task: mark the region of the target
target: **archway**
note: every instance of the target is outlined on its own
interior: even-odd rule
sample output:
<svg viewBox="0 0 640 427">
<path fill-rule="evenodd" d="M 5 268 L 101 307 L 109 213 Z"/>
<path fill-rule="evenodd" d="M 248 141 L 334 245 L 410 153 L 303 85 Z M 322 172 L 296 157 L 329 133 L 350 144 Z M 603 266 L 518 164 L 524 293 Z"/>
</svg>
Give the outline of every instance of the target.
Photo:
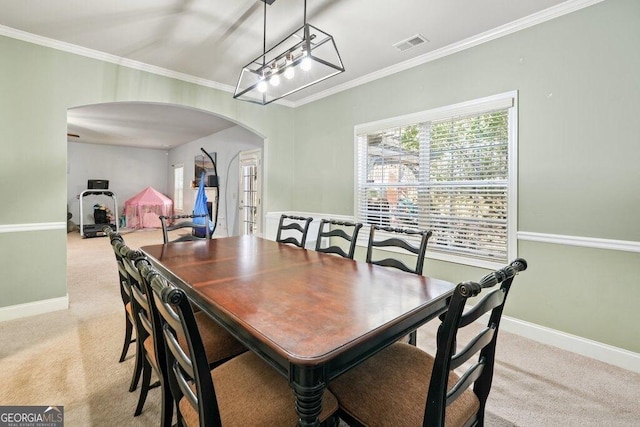
<svg viewBox="0 0 640 427">
<path fill-rule="evenodd" d="M 217 152 L 218 173 L 222 175 L 220 182 L 220 212 L 219 235 L 229 235 L 238 234 L 237 219 L 238 153 L 243 150 L 252 149 L 264 150 L 266 141 L 262 135 L 244 125 L 211 112 L 181 105 L 144 102 L 112 102 L 75 107 L 68 110 L 67 198 L 68 209 L 78 222 L 80 213 L 78 196 L 85 188 L 89 179 L 109 180 L 110 189 L 117 195 L 117 213 L 122 213 L 124 202 L 144 188 L 151 186 L 173 199 L 173 166 L 180 164 L 184 166 L 185 185 L 184 192 L 184 209 L 188 212 L 192 207 L 194 195 L 190 185 L 194 172 L 193 159 L 203 148 L 208 152 Z"/>
</svg>

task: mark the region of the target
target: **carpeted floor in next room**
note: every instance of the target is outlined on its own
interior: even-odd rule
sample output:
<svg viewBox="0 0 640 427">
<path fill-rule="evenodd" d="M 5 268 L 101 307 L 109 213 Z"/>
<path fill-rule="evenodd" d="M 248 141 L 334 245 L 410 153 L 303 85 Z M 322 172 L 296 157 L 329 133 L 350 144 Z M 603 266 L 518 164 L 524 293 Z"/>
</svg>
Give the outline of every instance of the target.
<svg viewBox="0 0 640 427">
<path fill-rule="evenodd" d="M 150 392 L 142 416 L 132 417 L 139 392 L 127 392 L 133 368 L 133 351 L 123 363 L 118 363 L 124 332 L 124 314 L 117 282 L 117 270 L 111 247 L 106 238 L 82 239 L 77 232 L 68 234 L 68 288 L 70 307 L 66 310 L 0 323 L 0 405 L 64 405 L 66 426 L 157 426 L 159 419 L 159 394 L 156 389 Z M 640 375 L 501 331 L 499 339 L 494 383 L 488 404 L 487 426 L 640 426 Z M 163 241 L 159 229 L 123 233 L 127 245 L 134 248 Z M 419 330 L 418 343 L 422 348 L 433 350 L 436 322 L 432 322 Z M 47 286 L 44 273 L 42 286 Z"/>
</svg>

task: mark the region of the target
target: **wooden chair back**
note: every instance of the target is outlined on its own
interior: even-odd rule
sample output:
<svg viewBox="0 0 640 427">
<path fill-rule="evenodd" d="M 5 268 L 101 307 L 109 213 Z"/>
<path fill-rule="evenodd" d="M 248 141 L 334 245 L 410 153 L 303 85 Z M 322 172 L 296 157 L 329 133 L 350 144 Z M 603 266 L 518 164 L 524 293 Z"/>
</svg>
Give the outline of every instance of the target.
<svg viewBox="0 0 640 427">
<path fill-rule="evenodd" d="M 143 289 L 142 278 L 136 265 L 140 260 L 144 259 L 144 254 L 139 251 L 130 249 L 125 245 L 120 247 L 120 252 L 122 256 L 125 269 L 129 277 L 131 285 L 131 291 L 134 314 L 134 318 L 136 322 L 138 334 L 138 339 L 144 342 L 148 337 L 153 335 L 151 320 L 151 316 L 149 304 L 147 296 Z M 156 360 L 150 361 L 156 366 Z"/>
<path fill-rule="evenodd" d="M 404 271 L 421 275 L 422 273 L 428 239 L 432 236 L 432 231 L 427 231 L 379 226 L 375 225 L 371 225 L 366 258 L 367 263 L 397 268 Z M 392 248 L 401 249 L 412 255 L 416 255 L 416 263 L 414 268 L 410 267 L 400 260 L 388 255 L 391 252 L 386 252 L 387 258 L 374 259 L 376 249 L 383 248 Z M 376 234 L 380 235 L 380 231 L 388 234 L 378 239 Z M 410 243 L 412 238 L 418 238 L 417 244 Z"/>
<path fill-rule="evenodd" d="M 291 244 L 301 248 L 305 248 L 308 230 L 313 218 L 309 217 L 294 216 L 283 214 L 280 218 L 276 239 L 277 242 Z M 288 237 L 283 236 L 283 232 L 289 230 L 294 230 L 299 237 L 288 236 Z"/>
<path fill-rule="evenodd" d="M 207 239 L 212 239 L 212 233 L 210 225 L 210 219 L 208 214 L 193 214 L 189 215 L 159 216 L 161 222 L 163 234 L 163 242 L 165 243 L 183 241 L 189 241 Z M 191 233 L 182 235 L 179 237 L 172 240 L 170 237 L 169 232 L 179 230 L 182 229 L 190 229 Z M 198 218 L 204 218 L 204 224 L 194 221 Z"/>
<path fill-rule="evenodd" d="M 437 349 L 429 386 L 424 422 L 424 426 L 444 426 L 446 408 L 471 386 L 480 403 L 480 407 L 471 425 L 483 424 L 485 406 L 492 382 L 497 336 L 504 305 L 515 275 L 528 267 L 524 259 L 517 259 L 509 265 L 485 276 L 478 282 L 463 282 L 456 287 L 443 321 L 438 330 Z M 457 351 L 457 336 L 459 329 L 464 328 L 489 311 L 490 314 L 487 325 L 481 332 L 472 337 L 461 350 Z M 462 374 L 456 384 L 448 384 L 449 372 L 459 368 L 478 353 L 478 357 Z M 483 289 L 490 288 L 500 283 L 500 287 L 489 292 L 464 314 L 464 309 L 468 299 L 479 295 Z"/>
<path fill-rule="evenodd" d="M 198 414 L 201 426 L 221 426 L 220 415 L 209 367 L 202 340 L 191 305 L 186 294 L 157 273 L 151 266 L 145 266 L 143 271 L 151 291 L 150 298 L 155 308 L 156 329 L 161 331 L 164 350 L 158 356 L 165 358 L 168 383 L 175 402 L 180 402 L 183 396 Z M 181 335 L 185 337 L 188 347 L 188 354 L 181 348 L 178 337 Z"/>
<path fill-rule="evenodd" d="M 107 236 L 110 240 L 110 243 L 114 252 L 115 258 L 117 263 L 118 269 L 121 296 L 124 306 L 131 301 L 131 296 L 129 279 L 123 263 L 122 257 L 119 252 L 118 247 L 122 246 L 124 245 L 124 241 L 121 235 L 115 232 L 109 227 L 105 227 L 104 230 Z"/>
<path fill-rule="evenodd" d="M 330 253 L 334 253 L 346 258 L 353 259 L 359 231 L 364 224 L 328 219 L 322 219 L 320 225 L 315 250 L 319 252 Z M 347 241 L 348 247 L 346 252 L 342 247 L 332 243 L 330 239 L 339 238 Z M 329 244 L 323 248 L 323 239 L 329 239 Z M 325 230 L 325 225 L 328 228 Z"/>
<path fill-rule="evenodd" d="M 124 245 L 124 241 L 121 235 L 117 233 L 109 226 L 105 226 L 103 230 L 105 234 L 109 239 L 114 253 L 118 268 L 119 286 L 121 297 L 125 311 L 125 336 L 123 346 L 120 357 L 119 362 L 124 362 L 131 343 L 135 342 L 135 338 L 132 338 L 134 328 L 135 320 L 127 308 L 131 306 L 131 285 L 121 256 L 119 252 L 119 248 Z"/>
</svg>

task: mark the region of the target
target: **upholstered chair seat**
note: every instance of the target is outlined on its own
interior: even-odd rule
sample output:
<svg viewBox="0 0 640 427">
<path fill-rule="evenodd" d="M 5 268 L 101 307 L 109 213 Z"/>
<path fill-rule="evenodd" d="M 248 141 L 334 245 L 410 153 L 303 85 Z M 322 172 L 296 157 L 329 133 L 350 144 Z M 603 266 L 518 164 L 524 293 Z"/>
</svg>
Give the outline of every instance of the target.
<svg viewBox="0 0 640 427">
<path fill-rule="evenodd" d="M 248 349 L 238 341 L 227 331 L 204 312 L 199 311 L 194 314 L 202 339 L 207 359 L 212 367 L 223 361 L 246 351 Z M 183 349 L 188 353 L 188 344 L 184 335 L 180 334 L 178 340 Z"/>
<path fill-rule="evenodd" d="M 330 383 L 330 389 L 338 396 L 341 409 L 361 424 L 372 427 L 376 426 L 413 427 L 422 425 L 426 406 L 426 400 L 434 359 L 431 355 L 416 347 L 405 343 L 396 343 Z M 479 400 L 472 390 L 468 389 L 446 409 L 445 426 L 462 426 L 476 414 L 480 406 Z M 455 384 L 459 378 L 453 371 L 449 373 L 449 384 Z M 401 366 L 411 366 L 413 369 L 397 369 Z"/>
<path fill-rule="evenodd" d="M 246 352 L 212 370 L 211 375 L 215 389 L 222 425 L 226 427 L 265 426 L 296 426 L 298 417 L 295 410 L 295 400 L 293 392 L 286 379 L 252 352 Z M 198 414 L 185 397 L 179 403 L 180 411 L 188 427 L 200 426 Z M 320 422 L 325 421 L 337 411 L 338 407 L 336 398 L 326 390 L 323 398 Z"/>
<path fill-rule="evenodd" d="M 397 342 L 375 354 L 364 362 L 338 377 L 329 384 L 329 388 L 338 400 L 340 417 L 348 421 L 350 425 L 379 427 L 483 427 L 486 403 L 491 387 L 495 362 L 495 353 L 499 327 L 505 302 L 515 275 L 527 268 L 526 260 L 518 258 L 507 266 L 486 275 L 478 282 L 463 282 L 458 284 L 449 300 L 447 311 L 441 317 L 442 322 L 438 330 L 435 357 L 414 345 Z M 487 313 L 486 327 L 459 343 L 463 335 L 458 335 L 459 330 L 473 324 Z M 465 310 L 469 298 L 477 302 Z M 487 291 L 480 297 L 483 290 Z"/>
</svg>

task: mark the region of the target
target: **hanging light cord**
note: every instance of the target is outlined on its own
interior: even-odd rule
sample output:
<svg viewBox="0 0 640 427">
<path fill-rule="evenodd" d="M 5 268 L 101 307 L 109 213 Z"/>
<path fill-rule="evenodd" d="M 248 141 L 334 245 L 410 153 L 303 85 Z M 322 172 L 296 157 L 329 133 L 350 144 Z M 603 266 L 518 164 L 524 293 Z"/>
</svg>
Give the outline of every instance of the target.
<svg viewBox="0 0 640 427">
<path fill-rule="evenodd" d="M 304 2 L 304 15 L 303 22 L 305 26 L 307 22 L 306 18 L 307 14 L 307 4 L 306 0 Z"/>
<path fill-rule="evenodd" d="M 264 1 L 264 5 L 263 24 L 263 68 L 266 64 L 265 60 L 266 48 L 266 16 L 267 4 L 266 0 Z"/>
</svg>

